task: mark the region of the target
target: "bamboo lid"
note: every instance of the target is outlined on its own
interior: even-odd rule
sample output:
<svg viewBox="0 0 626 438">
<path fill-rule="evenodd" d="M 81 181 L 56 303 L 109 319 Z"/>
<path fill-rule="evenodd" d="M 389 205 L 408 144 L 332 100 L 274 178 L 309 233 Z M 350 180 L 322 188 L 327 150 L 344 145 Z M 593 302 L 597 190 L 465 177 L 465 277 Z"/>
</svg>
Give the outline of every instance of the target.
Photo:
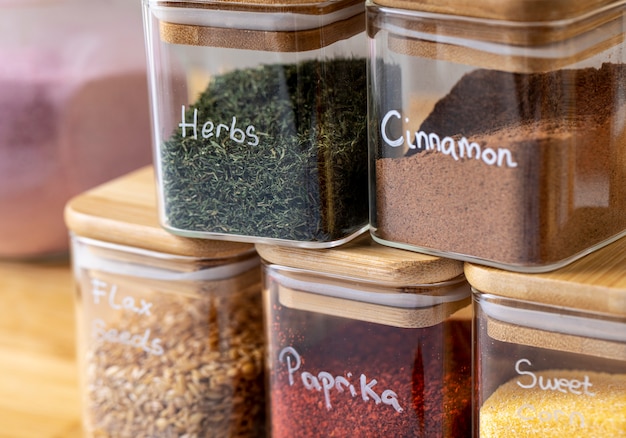
<svg viewBox="0 0 626 438">
<path fill-rule="evenodd" d="M 455 279 L 464 272 L 462 262 L 384 246 L 373 241 L 367 232 L 366 234 L 342 246 L 326 249 L 314 249 L 296 248 L 262 244 L 256 244 L 257 251 L 262 258 L 271 263 L 283 266 L 367 281 L 373 281 L 381 284 L 398 287 L 403 287 L 415 285 L 426 285 L 443 282 Z"/>
<path fill-rule="evenodd" d="M 384 10 L 381 27 L 390 27 L 388 46 L 391 51 L 410 56 L 449 61 L 472 66 L 516 72 L 539 72 L 552 71 L 572 65 L 617 46 L 623 42 L 623 27 L 624 7 L 617 1 L 597 0 L 592 2 L 566 1 L 553 2 L 544 0 L 504 2 L 488 0 L 473 2 L 461 0 L 451 0 L 447 2 L 394 0 L 382 0 L 375 3 L 402 9 Z M 441 13 L 446 15 L 411 16 L 406 10 Z M 373 25 L 367 30 L 372 38 L 379 29 Z"/>
<path fill-rule="evenodd" d="M 605 358 L 613 360 L 626 361 L 626 344 L 623 340 L 603 339 L 579 334 L 563 333 L 538 328 L 522 326 L 518 324 L 510 324 L 487 316 L 487 333 L 490 338 L 503 342 L 545 349 Z M 624 327 L 620 327 L 622 332 Z"/>
<path fill-rule="evenodd" d="M 376 4 L 387 7 L 428 12 L 512 21 L 531 22 L 540 22 L 571 19 L 597 10 L 606 6 L 621 3 L 616 0 L 373 0 Z"/>
<path fill-rule="evenodd" d="M 240 255 L 253 251 L 253 245 L 244 243 L 216 240 L 186 238 L 170 234 L 161 227 L 158 218 L 155 176 L 151 165 L 97 187 L 75 197 L 68 202 L 65 209 L 65 221 L 69 230 L 78 236 L 94 239 L 99 241 L 165 253 L 172 255 L 205 258 L 226 258 Z"/>
<path fill-rule="evenodd" d="M 299 52 L 319 49 L 344 39 L 349 38 L 365 31 L 364 0 L 305 1 L 298 1 L 286 4 L 274 1 L 253 0 L 228 2 L 221 1 L 203 2 L 155 2 L 152 10 L 159 21 L 159 31 L 161 40 L 168 43 L 175 44 L 280 52 Z"/>
<path fill-rule="evenodd" d="M 626 238 L 622 238 L 560 269 L 545 273 L 528 274 L 512 272 L 468 263 L 465 266 L 465 274 L 470 284 L 478 291 L 498 296 L 520 300 L 531 303 L 570 309 L 582 312 L 597 313 L 620 318 L 626 317 Z"/>
<path fill-rule="evenodd" d="M 468 313 L 471 301 L 470 296 L 426 307 L 396 307 L 380 303 L 355 300 L 341 297 L 320 295 L 286 287 L 278 284 L 278 298 L 281 305 L 289 308 L 349 319 L 374 323 L 403 328 L 421 328 L 434 326 L 453 316 L 457 319 L 469 321 L 471 317 Z"/>
</svg>

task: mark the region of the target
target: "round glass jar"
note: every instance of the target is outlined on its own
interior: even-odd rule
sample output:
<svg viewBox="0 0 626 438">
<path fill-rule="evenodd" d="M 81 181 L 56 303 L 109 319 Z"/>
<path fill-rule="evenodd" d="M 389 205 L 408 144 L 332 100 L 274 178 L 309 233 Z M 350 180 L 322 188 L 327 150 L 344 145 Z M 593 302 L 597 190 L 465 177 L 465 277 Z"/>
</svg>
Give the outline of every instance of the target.
<svg viewBox="0 0 626 438">
<path fill-rule="evenodd" d="M 170 236 L 158 226 L 153 171 L 145 169 L 89 191 L 72 199 L 67 207 L 66 216 L 72 235 L 72 263 L 76 286 L 78 353 L 82 395 L 84 406 L 83 419 L 86 437 L 149 437 L 182 436 L 259 437 L 265 434 L 264 347 L 259 259 L 251 245 L 200 241 Z"/>
<path fill-rule="evenodd" d="M 624 45 L 624 3 L 616 1 L 525 2 L 513 1 L 427 1 L 384 0 L 367 2 L 367 20 L 371 51 L 370 77 L 371 227 L 374 238 L 383 244 L 523 272 L 541 272 L 559 268 L 623 236 L 626 231 L 626 132 L 623 121 L 626 110 L 626 67 Z"/>
<path fill-rule="evenodd" d="M 285 3 L 265 0 L 236 2 L 214 1 L 167 1 L 145 0 L 144 7 L 150 71 L 155 157 L 158 178 L 160 222 L 169 232 L 185 236 L 310 247 L 336 246 L 363 232 L 367 226 L 367 201 L 366 50 L 364 4 L 362 0 L 338 0 Z"/>
<path fill-rule="evenodd" d="M 326 250 L 288 249 L 263 245 L 255 245 L 263 260 L 264 307 L 267 338 L 267 356 L 270 431 L 273 437 L 367 436 L 420 437 L 471 437 L 471 314 L 469 286 L 461 274 L 462 266 L 458 262 L 382 247 L 365 236 L 338 248 Z"/>
<path fill-rule="evenodd" d="M 0 259 L 32 259 L 66 255 L 68 250 L 67 230 L 63 221 L 63 209 L 70 197 L 151 162 L 151 134 L 141 7 L 136 3 L 117 0 L 102 2 L 86 0 L 0 0 L 0 211 Z"/>
</svg>

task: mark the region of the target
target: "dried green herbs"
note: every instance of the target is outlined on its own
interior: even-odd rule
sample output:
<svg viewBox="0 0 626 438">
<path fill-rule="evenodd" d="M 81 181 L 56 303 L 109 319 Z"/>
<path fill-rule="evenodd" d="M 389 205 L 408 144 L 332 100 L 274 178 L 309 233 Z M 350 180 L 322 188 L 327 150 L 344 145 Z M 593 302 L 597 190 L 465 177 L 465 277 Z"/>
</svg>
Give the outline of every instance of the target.
<svg viewBox="0 0 626 438">
<path fill-rule="evenodd" d="M 366 60 L 357 58 L 268 65 L 234 71 L 215 77 L 194 105 L 181 111 L 181 126 L 172 137 L 161 145 L 160 153 L 163 194 L 167 226 L 190 234 L 215 233 L 309 242 L 326 242 L 345 238 L 366 225 L 368 210 L 367 187 Z"/>
</svg>

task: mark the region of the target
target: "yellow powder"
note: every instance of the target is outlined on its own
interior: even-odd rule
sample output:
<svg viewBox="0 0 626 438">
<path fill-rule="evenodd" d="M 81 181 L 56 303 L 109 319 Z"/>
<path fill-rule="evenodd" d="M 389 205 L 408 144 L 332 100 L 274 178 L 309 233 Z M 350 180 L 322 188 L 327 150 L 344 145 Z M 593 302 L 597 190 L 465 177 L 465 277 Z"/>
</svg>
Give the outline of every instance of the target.
<svg viewBox="0 0 626 438">
<path fill-rule="evenodd" d="M 532 437 L 553 438 L 574 437 L 578 438 L 605 437 L 617 438 L 626 436 L 626 374 L 612 374 L 587 371 L 551 370 L 532 373 L 534 377 L 527 375 L 517 376 L 501 386 L 487 399 L 480 410 L 480 438 Z M 543 389 L 539 387 L 539 382 L 549 385 L 554 389 Z M 586 388 L 583 382 L 591 383 Z M 518 382 L 527 387 L 522 388 Z"/>
</svg>

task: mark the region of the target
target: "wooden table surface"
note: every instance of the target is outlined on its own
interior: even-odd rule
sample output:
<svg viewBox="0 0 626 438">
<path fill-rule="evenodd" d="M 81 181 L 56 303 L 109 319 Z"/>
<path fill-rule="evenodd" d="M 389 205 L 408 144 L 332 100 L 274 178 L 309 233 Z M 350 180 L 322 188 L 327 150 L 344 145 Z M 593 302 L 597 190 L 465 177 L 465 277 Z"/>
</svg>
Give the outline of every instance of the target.
<svg viewBox="0 0 626 438">
<path fill-rule="evenodd" d="M 26 263 L 0 262 L 0 414 L 0 438 L 81 438 L 79 376 L 76 362 L 74 294 L 69 260 L 63 259 L 44 263 Z"/>
</svg>

